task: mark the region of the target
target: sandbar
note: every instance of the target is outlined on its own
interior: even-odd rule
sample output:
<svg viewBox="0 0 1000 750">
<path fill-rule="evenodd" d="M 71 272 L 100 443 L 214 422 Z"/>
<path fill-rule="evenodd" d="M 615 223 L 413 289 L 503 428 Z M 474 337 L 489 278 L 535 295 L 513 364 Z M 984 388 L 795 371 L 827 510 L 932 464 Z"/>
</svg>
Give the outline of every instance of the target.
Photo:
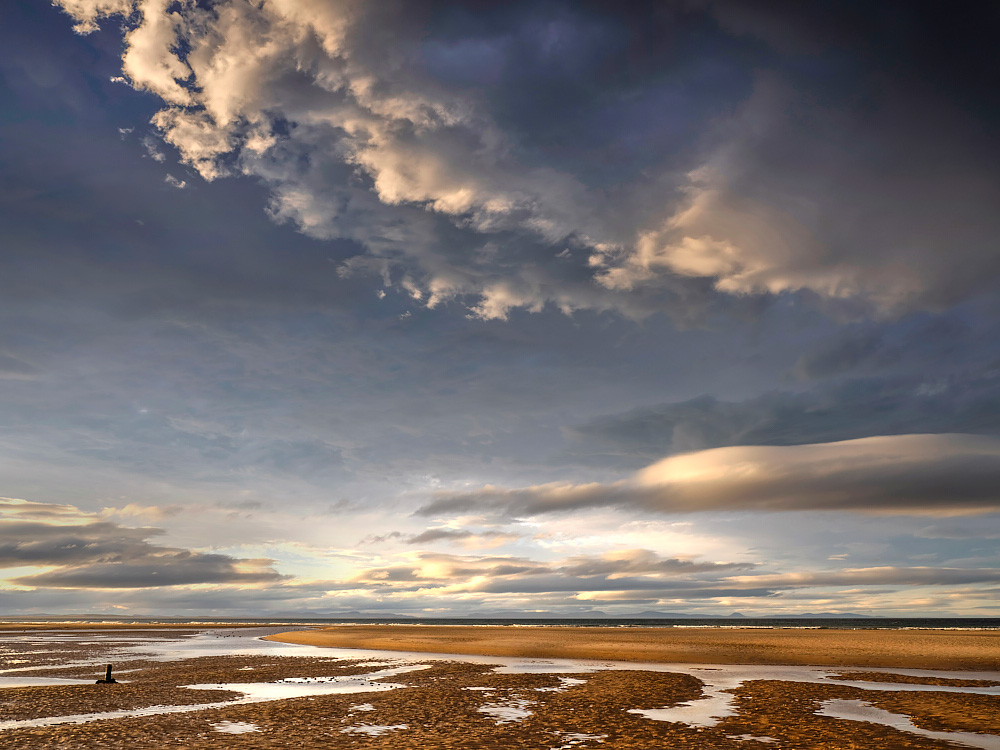
<svg viewBox="0 0 1000 750">
<path fill-rule="evenodd" d="M 656 663 L 841 666 L 952 670 L 1000 670 L 1000 631 L 940 630 L 887 630 L 807 629 L 550 627 L 415 625 L 347 625 L 274 634 L 268 640 L 321 647 L 352 648 L 432 653 L 539 658 L 557 658 Z"/>
</svg>

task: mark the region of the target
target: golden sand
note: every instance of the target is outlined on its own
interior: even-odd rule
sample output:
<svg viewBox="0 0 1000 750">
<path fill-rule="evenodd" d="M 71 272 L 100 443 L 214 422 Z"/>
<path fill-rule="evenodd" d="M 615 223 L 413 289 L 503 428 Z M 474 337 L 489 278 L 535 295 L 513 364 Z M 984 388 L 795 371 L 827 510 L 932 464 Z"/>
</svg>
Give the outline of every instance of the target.
<svg viewBox="0 0 1000 750">
<path fill-rule="evenodd" d="M 1000 631 L 687 628 L 651 628 L 359 625 L 290 632 L 269 636 L 269 640 L 325 647 L 380 649 L 415 652 L 544 658 L 573 658 L 658 663 L 699 663 L 881 667 L 941 669 L 1000 670 Z"/>
</svg>

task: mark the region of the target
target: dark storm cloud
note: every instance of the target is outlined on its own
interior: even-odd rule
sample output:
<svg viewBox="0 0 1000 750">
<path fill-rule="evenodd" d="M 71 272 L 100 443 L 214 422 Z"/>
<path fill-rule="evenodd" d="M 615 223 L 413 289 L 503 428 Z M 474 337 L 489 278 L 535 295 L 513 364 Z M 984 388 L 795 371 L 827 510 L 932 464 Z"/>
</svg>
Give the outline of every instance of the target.
<svg viewBox="0 0 1000 750">
<path fill-rule="evenodd" d="M 1000 435 L 1000 380 L 995 376 L 945 376 L 940 378 L 904 376 L 850 380 L 818 386 L 806 392 L 772 392 L 735 403 L 705 396 L 687 401 L 636 408 L 623 413 L 596 418 L 564 431 L 575 444 L 573 456 L 634 467 L 671 453 L 739 445 L 790 445 L 836 441 L 873 436 L 947 432 Z M 810 368 L 817 369 L 830 351 L 825 349 L 823 357 L 811 360 Z M 934 367 L 936 361 L 929 355 L 926 366 L 915 360 L 914 367 Z M 822 365 L 827 372 L 832 365 Z"/>
<path fill-rule="evenodd" d="M 136 588 L 210 583 L 219 584 L 256 584 L 276 582 L 284 578 L 271 567 L 273 561 L 262 559 L 240 559 L 225 555 L 201 553 L 153 544 L 148 538 L 164 533 L 156 528 L 131 528 L 104 521 L 97 521 L 89 514 L 66 512 L 66 506 L 55 506 L 50 520 L 21 520 L 27 518 L 44 518 L 37 509 L 45 504 L 4 500 L 0 508 L 0 567 L 56 566 L 55 570 L 20 576 L 12 581 L 18 585 L 45 588 Z"/>
</svg>

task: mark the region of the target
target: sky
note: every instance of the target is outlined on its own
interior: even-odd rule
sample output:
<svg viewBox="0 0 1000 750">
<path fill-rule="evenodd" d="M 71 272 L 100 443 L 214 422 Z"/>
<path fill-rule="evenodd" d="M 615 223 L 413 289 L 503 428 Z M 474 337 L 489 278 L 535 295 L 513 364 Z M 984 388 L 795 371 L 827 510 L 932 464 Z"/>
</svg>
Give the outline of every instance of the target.
<svg viewBox="0 0 1000 750">
<path fill-rule="evenodd" d="M 300 0 L 4 0 L 0 23 L 0 612 L 319 617 L 354 611 L 431 617 L 504 612 L 788 615 L 819 611 L 894 616 L 1000 616 L 1000 92 L 995 40 L 1000 11 L 989 3 L 677 1 L 614 3 L 549 0 L 490 2 Z"/>
</svg>

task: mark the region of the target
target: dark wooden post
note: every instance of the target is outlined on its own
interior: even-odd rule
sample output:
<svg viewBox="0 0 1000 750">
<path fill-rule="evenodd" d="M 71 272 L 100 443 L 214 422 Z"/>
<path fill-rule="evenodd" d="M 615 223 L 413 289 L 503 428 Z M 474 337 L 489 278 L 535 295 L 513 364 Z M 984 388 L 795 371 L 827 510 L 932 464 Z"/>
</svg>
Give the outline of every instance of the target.
<svg viewBox="0 0 1000 750">
<path fill-rule="evenodd" d="M 105 678 L 96 680 L 97 684 L 115 684 L 116 680 L 111 676 L 112 672 L 112 664 L 106 665 Z"/>
</svg>

